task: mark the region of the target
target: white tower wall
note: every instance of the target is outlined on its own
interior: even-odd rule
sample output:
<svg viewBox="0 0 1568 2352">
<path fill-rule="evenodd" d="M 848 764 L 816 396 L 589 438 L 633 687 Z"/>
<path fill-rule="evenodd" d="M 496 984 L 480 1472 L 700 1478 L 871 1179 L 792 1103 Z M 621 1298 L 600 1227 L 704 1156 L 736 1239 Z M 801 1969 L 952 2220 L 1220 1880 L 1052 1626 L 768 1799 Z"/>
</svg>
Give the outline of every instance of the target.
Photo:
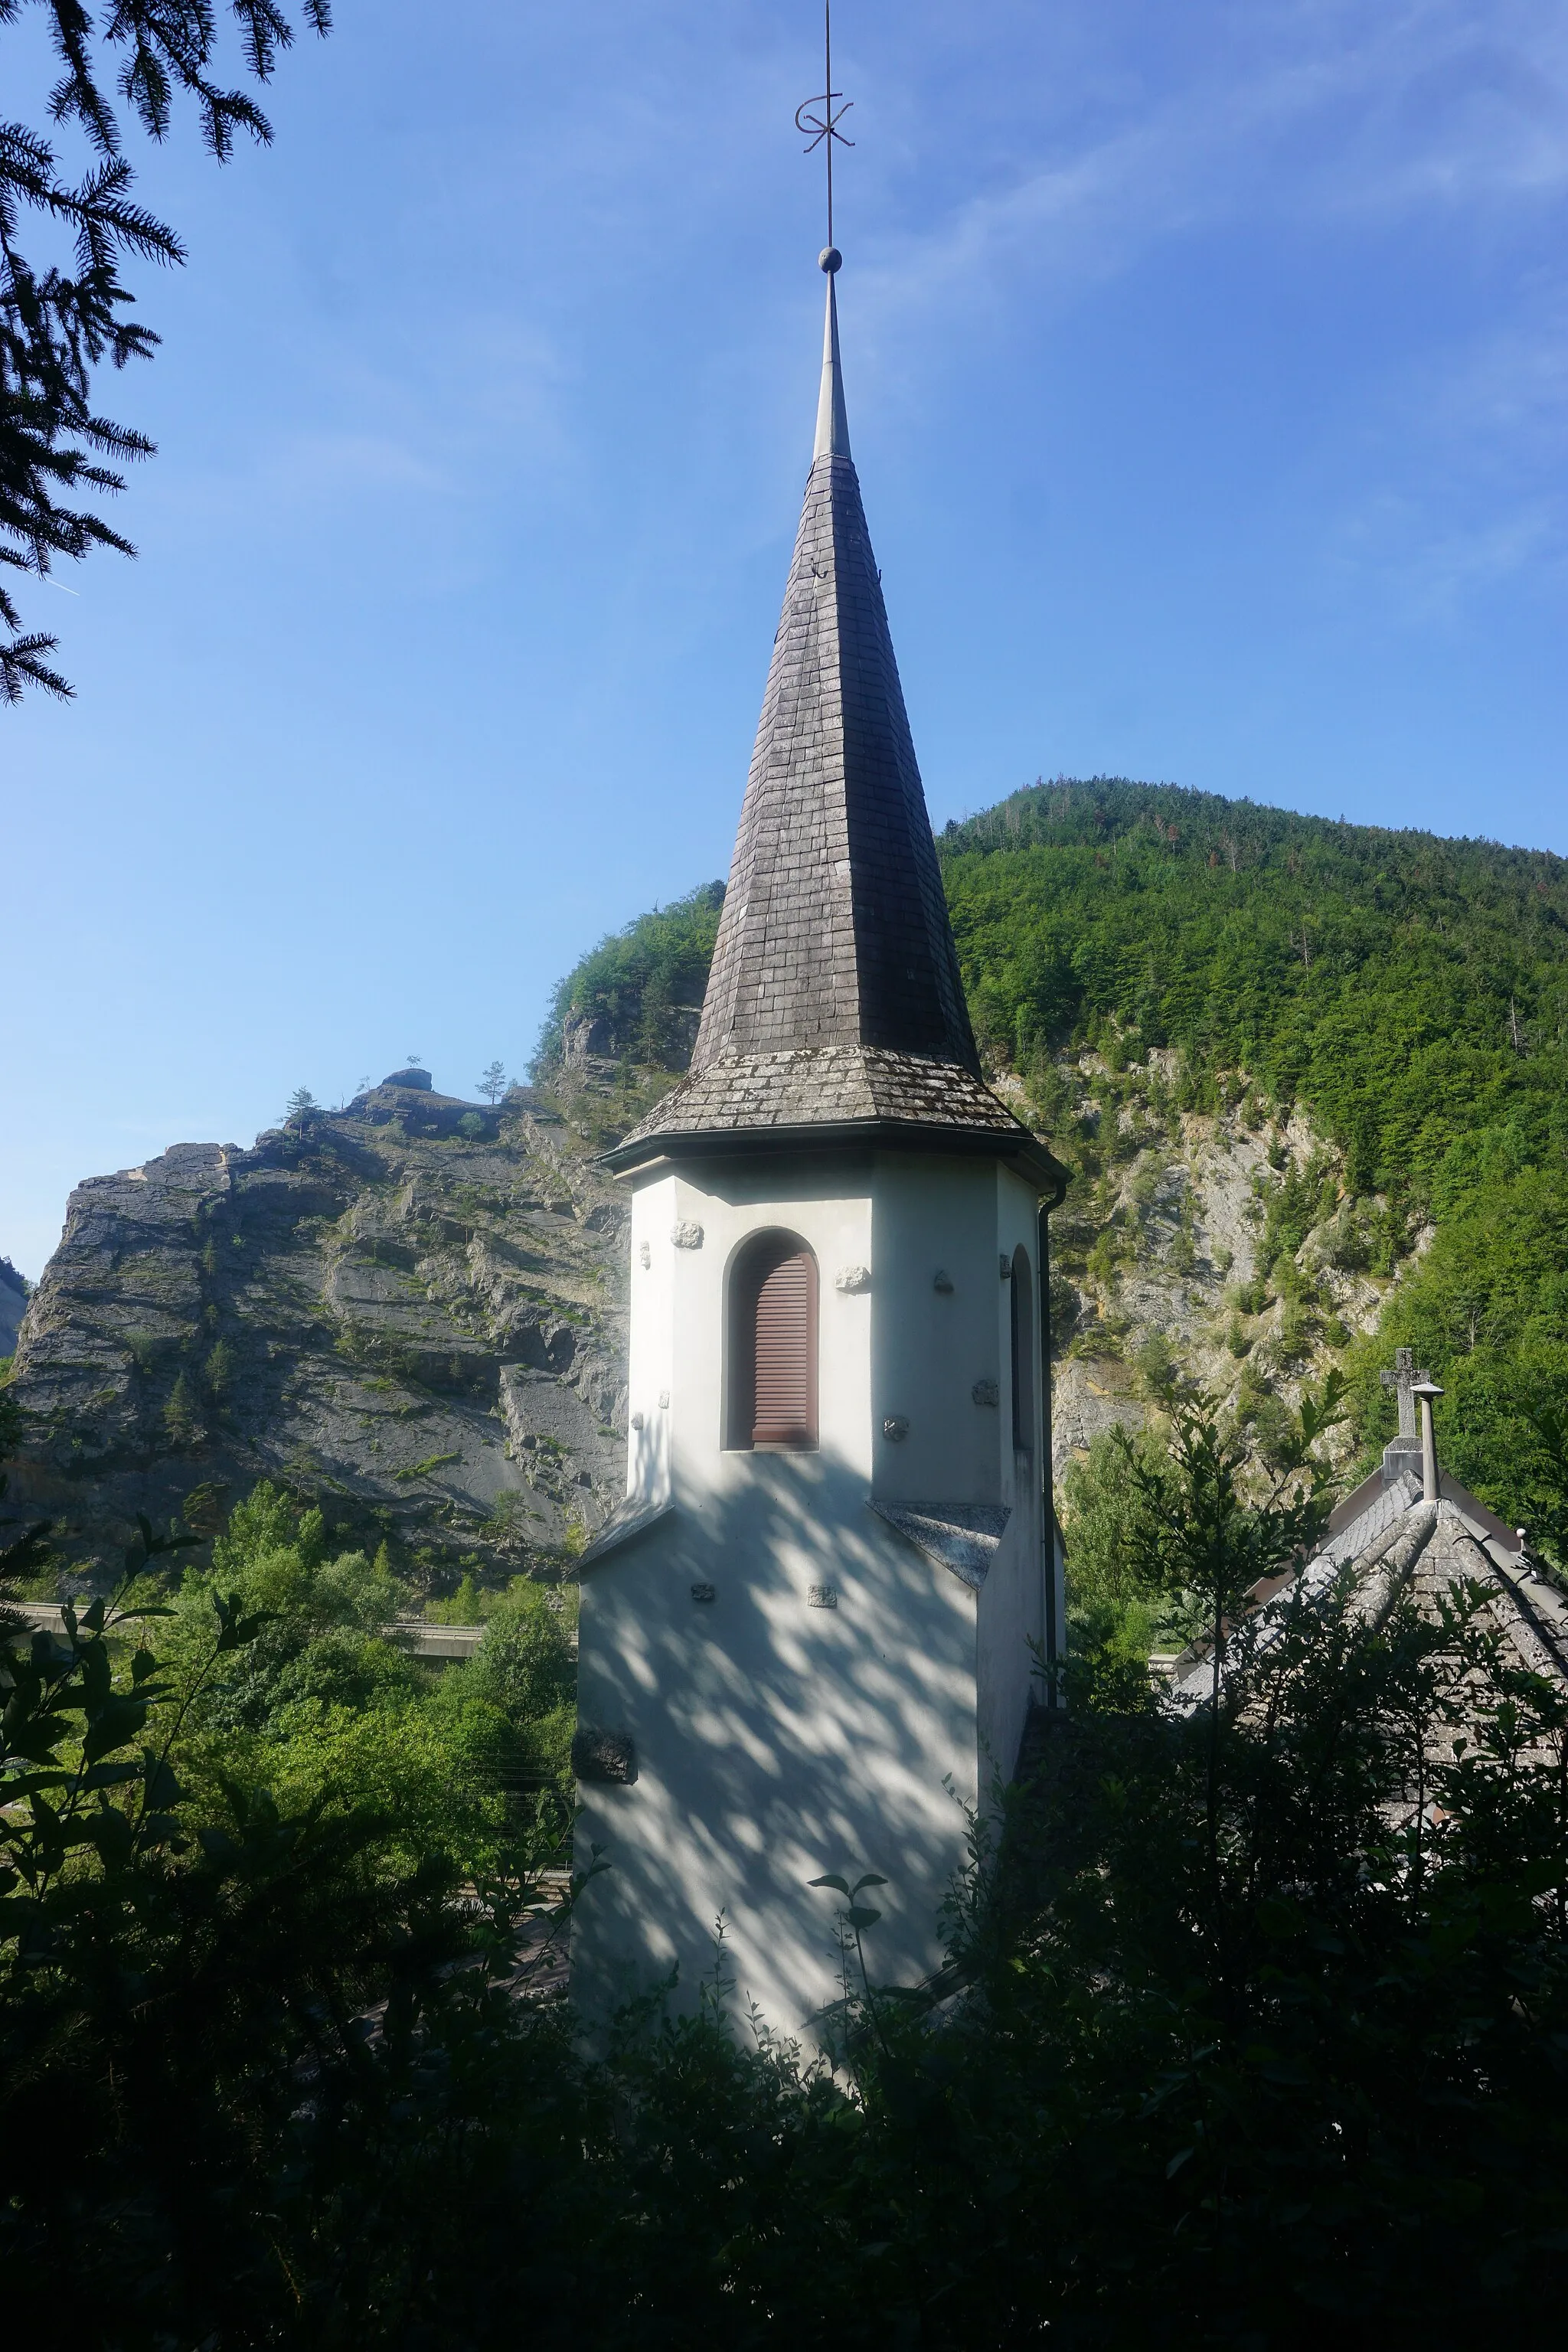
<svg viewBox="0 0 1568 2352">
<path fill-rule="evenodd" d="M 775 2029 L 794 2033 L 837 1992 L 832 1896 L 806 1885 L 824 1871 L 885 1874 L 868 1958 L 882 1979 L 915 1981 L 941 1961 L 940 1905 L 965 1856 L 966 1815 L 1017 1756 L 1044 1622 L 1039 1484 L 1042 1370 L 1034 1299 L 1030 1445 L 1015 1450 L 1010 1389 L 1011 1284 L 1000 1272 L 1021 1245 L 1036 1276 L 1037 1198 L 1029 1183 L 987 1157 L 871 1151 L 663 1164 L 636 1179 L 631 1234 L 631 1429 L 627 1504 L 584 1562 L 578 1708 L 584 1727 L 629 1742 L 636 1779 L 584 1781 L 578 1861 L 596 1843 L 612 1866 L 586 1890 L 574 1928 L 574 1991 L 601 2013 L 679 1966 L 678 2006 L 694 2001 L 721 1912 L 738 1990 L 757 2000 Z M 742 1244 L 772 1226 L 805 1240 L 819 1265 L 819 1447 L 809 1453 L 724 1448 L 726 1279 Z"/>
</svg>

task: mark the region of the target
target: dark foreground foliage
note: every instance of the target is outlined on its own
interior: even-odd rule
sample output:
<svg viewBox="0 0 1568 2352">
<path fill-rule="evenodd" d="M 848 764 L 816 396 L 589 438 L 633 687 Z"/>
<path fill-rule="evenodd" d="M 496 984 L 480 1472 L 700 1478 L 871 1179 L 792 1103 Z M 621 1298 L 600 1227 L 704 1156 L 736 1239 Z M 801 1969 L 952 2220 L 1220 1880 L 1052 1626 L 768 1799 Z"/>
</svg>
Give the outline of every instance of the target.
<svg viewBox="0 0 1568 2352">
<path fill-rule="evenodd" d="M 1442 1623 L 1397 1609 L 1375 1630 L 1346 1596 L 1293 1615 L 1268 1645 L 1229 1632 L 1219 1703 L 1182 1717 L 1155 1703 L 1143 1674 L 1110 1657 L 1078 1666 L 953 1914 L 952 1969 L 916 1998 L 856 1978 L 858 1945 L 875 1971 L 875 1914 L 847 1897 L 848 1986 L 829 2066 L 755 2029 L 717 1968 L 695 2017 L 672 2018 L 657 1994 L 592 2049 L 552 1994 L 537 1844 L 475 1872 L 434 1829 L 412 1860 L 407 1825 L 342 1790 L 294 1804 L 206 1772 L 181 1781 L 188 1724 L 269 1631 L 214 1583 L 203 1654 L 194 1651 L 187 1580 L 161 1665 L 145 1634 L 161 1545 L 148 1530 L 129 1562 L 123 1616 L 100 1602 L 61 1636 L 7 1637 L 0 1924 L 0 2273 L 15 2339 L 120 2347 L 405 2347 L 784 2346 L 1293 2347 L 1410 2341 L 1541 2340 L 1568 2284 L 1568 1722 L 1561 1693 L 1513 1666 L 1479 1592 L 1459 1591 Z M 1222 1596 L 1271 1544 L 1267 1511 L 1237 1501 L 1237 1457 L 1194 1408 L 1161 1505 L 1164 1573 Z"/>
</svg>

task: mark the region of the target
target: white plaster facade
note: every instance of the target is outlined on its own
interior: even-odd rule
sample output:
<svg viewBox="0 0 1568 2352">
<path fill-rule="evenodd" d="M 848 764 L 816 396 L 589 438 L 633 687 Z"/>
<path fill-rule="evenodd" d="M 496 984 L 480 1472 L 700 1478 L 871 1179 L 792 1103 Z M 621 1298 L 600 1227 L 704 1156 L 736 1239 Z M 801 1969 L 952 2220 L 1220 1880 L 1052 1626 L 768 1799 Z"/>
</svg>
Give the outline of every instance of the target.
<svg viewBox="0 0 1568 2352">
<path fill-rule="evenodd" d="M 882 1981 L 917 1981 L 942 1959 L 941 1904 L 965 1856 L 966 1810 L 985 1803 L 994 1772 L 1011 1775 L 1036 1684 L 1035 1649 L 1064 1619 L 1045 1588 L 1060 1568 L 1045 1538 L 1037 1192 L 1027 1178 L 989 1155 L 871 1149 L 657 1161 L 632 1176 L 630 1419 L 627 1502 L 584 1561 L 579 1677 L 579 1724 L 630 1741 L 635 1779 L 583 1781 L 578 1866 L 594 1843 L 611 1866 L 584 1894 L 573 1927 L 573 1989 L 588 2013 L 604 2013 L 679 1967 L 676 2006 L 693 2005 L 721 1914 L 736 1985 L 780 2032 L 795 2033 L 837 1992 L 833 1896 L 807 1885 L 824 1871 L 885 1875 L 868 1957 Z M 819 1266 L 818 1447 L 807 1453 L 725 1448 L 727 1278 L 747 1238 L 777 1227 L 806 1242 Z M 876 1505 L 969 1516 L 987 1531 L 941 1554 L 879 1517 Z M 1025 1444 L 1014 1445 L 1011 1320 L 1014 1263 L 1027 1273 Z"/>
</svg>

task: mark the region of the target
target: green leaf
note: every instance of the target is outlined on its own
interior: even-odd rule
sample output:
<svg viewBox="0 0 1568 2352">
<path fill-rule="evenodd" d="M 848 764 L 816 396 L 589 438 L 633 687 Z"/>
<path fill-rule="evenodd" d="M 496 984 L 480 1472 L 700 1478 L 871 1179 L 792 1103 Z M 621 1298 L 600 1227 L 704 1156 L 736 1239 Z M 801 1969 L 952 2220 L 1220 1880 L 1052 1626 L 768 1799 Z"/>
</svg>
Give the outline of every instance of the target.
<svg viewBox="0 0 1568 2352">
<path fill-rule="evenodd" d="M 847 1882 L 842 1875 L 828 1874 L 814 1879 L 807 1884 L 813 1887 L 828 1887 L 848 1897 L 850 1891 Z"/>
<path fill-rule="evenodd" d="M 7 1727 L 6 1739 L 9 1753 L 42 1765 L 54 1765 L 58 1760 L 55 1750 L 59 1741 L 67 1736 L 68 1727 L 44 1716 L 35 1716 L 14 1727 Z"/>
<path fill-rule="evenodd" d="M 94 1844 L 106 1868 L 122 1864 L 130 1858 L 133 1843 L 132 1824 L 122 1813 L 110 1806 L 90 1816 L 82 1825 L 83 1838 Z"/>
<path fill-rule="evenodd" d="M 1309 1450 L 1321 1435 L 1345 1420 L 1348 1416 L 1342 1407 L 1348 1390 L 1348 1383 L 1343 1374 L 1336 1368 L 1329 1372 L 1321 1394 L 1315 1398 L 1310 1391 L 1303 1394 L 1300 1412 L 1300 1423 L 1303 1450 Z"/>
<path fill-rule="evenodd" d="M 159 1556 L 184 1549 L 197 1547 L 205 1538 L 191 1533 L 171 1534 L 155 1538 L 151 1547 L 150 1556 Z"/>
<path fill-rule="evenodd" d="M 122 1699 L 111 1702 L 88 1728 L 83 1746 L 83 1761 L 89 1763 L 130 1743 L 145 1727 L 147 1705 L 140 1699 Z"/>
<path fill-rule="evenodd" d="M 849 1891 L 853 1895 L 858 1895 L 864 1888 L 885 1885 L 889 1882 L 882 1875 L 872 1873 L 868 1873 L 856 1882 L 855 1886 Z"/>
<path fill-rule="evenodd" d="M 226 1596 L 214 1592 L 213 1604 L 218 1625 L 217 1651 L 226 1653 L 251 1640 L 261 1627 L 271 1621 L 274 1612 L 257 1612 L 248 1617 L 239 1615 L 239 1598 L 237 1594 Z"/>
<path fill-rule="evenodd" d="M 61 1770 L 26 1774 L 3 1783 L 5 1803 L 9 1804 L 31 1798 L 35 1791 L 52 1787 L 69 1786 L 72 1776 Z"/>
<path fill-rule="evenodd" d="M 848 1909 L 845 1916 L 849 1926 L 858 1931 L 866 1929 L 876 1924 L 882 1916 L 880 1911 L 856 1905 Z"/>
</svg>

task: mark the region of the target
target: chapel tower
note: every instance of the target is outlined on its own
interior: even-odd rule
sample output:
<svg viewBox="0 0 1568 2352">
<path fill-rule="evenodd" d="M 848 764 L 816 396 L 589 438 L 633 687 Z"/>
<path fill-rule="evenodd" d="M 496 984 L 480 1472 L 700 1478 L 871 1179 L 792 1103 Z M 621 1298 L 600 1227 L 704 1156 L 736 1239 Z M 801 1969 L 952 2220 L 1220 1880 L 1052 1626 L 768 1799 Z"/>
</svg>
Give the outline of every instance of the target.
<svg viewBox="0 0 1568 2352">
<path fill-rule="evenodd" d="M 837 1994 L 833 1898 L 807 1885 L 822 1873 L 883 1874 L 868 1958 L 882 1980 L 917 1980 L 940 1960 L 939 1906 L 964 1855 L 964 1812 L 1013 1770 L 1044 1654 L 1058 1651 L 1064 1614 L 1050 1488 L 1043 1205 L 1060 1199 L 1063 1171 L 983 1081 L 847 434 L 831 247 L 816 438 L 690 1073 L 608 1160 L 633 1193 L 627 1497 L 584 1557 L 576 1763 L 588 1840 L 612 1865 L 586 1889 L 573 1927 L 577 1998 L 600 2011 L 679 1968 L 679 2004 L 694 2002 L 721 1913 L 736 1986 L 789 2034 Z"/>
</svg>

